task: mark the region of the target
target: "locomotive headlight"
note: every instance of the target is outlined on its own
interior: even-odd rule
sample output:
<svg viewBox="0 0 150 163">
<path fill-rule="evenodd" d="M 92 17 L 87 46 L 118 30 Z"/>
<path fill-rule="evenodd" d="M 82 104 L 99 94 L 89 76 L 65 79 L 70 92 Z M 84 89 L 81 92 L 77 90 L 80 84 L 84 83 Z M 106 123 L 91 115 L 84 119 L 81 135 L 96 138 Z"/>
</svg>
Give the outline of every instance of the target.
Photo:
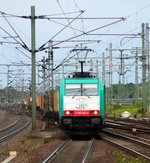
<svg viewBox="0 0 150 163">
<path fill-rule="evenodd" d="M 69 115 L 71 113 L 68 111 L 66 111 L 66 114 Z"/>
<path fill-rule="evenodd" d="M 100 112 L 98 110 L 94 110 L 90 112 L 91 115 L 96 116 L 100 115 Z"/>
<path fill-rule="evenodd" d="M 66 110 L 64 114 L 66 115 L 66 116 L 74 114 L 73 113 L 73 112 L 68 110 L 67 111 Z"/>
<path fill-rule="evenodd" d="M 94 111 L 95 116 L 97 114 L 99 113 L 96 111 Z"/>
</svg>

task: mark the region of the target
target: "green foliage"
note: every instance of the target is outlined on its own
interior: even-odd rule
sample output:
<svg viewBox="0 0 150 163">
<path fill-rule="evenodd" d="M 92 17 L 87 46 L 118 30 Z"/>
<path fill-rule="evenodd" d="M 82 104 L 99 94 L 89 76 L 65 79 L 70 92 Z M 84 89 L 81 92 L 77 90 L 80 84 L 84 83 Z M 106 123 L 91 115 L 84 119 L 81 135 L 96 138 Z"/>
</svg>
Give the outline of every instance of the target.
<svg viewBox="0 0 150 163">
<path fill-rule="evenodd" d="M 10 101 L 8 102 L 13 102 L 17 99 L 22 99 L 23 97 L 24 96 L 29 97 L 29 93 L 26 91 L 22 92 L 20 89 L 20 91 L 14 88 L 9 86 L 10 87 L 3 88 L 5 89 L 0 89 L 0 102 L 5 102 Z"/>
<path fill-rule="evenodd" d="M 117 104 L 113 104 L 112 107 L 114 109 L 121 109 L 122 106 Z"/>
<path fill-rule="evenodd" d="M 118 151 L 113 154 L 117 155 L 117 162 L 120 163 L 147 163 L 147 161 L 145 159 L 141 158 L 137 157 L 139 158 L 132 158 L 128 156 L 123 152 L 122 151 Z"/>
<path fill-rule="evenodd" d="M 141 108 L 142 108 L 143 105 L 142 102 L 138 102 L 134 104 L 134 107 Z"/>
<path fill-rule="evenodd" d="M 125 85 L 121 84 L 113 84 L 112 86 L 113 94 L 112 95 L 113 99 L 122 98 L 126 96 L 126 98 L 135 98 L 135 84 L 131 83 L 129 83 Z M 109 88 L 106 88 L 106 92 L 109 92 Z M 121 94 L 123 95 L 120 95 Z"/>
<path fill-rule="evenodd" d="M 138 118 L 140 118 L 142 115 L 142 108 L 140 107 L 131 106 L 127 106 L 113 105 L 113 108 L 112 106 L 110 110 L 110 105 L 109 108 L 106 108 L 106 113 L 108 116 L 115 117 L 113 116 L 118 117 L 122 116 L 121 115 L 121 113 L 123 113 L 125 111 L 127 111 L 131 113 L 131 117 Z"/>
<path fill-rule="evenodd" d="M 118 151 L 117 158 L 118 163 L 125 163 L 126 161 L 126 155 L 122 152 L 120 151 L 119 153 Z"/>
<path fill-rule="evenodd" d="M 138 87 L 139 93 L 139 98 L 142 98 L 142 92 L 141 87 L 142 89 L 142 85 L 141 83 L 137 85 L 137 87 L 136 86 L 134 83 L 130 83 L 124 84 L 124 85 L 120 83 L 121 84 L 113 84 L 111 87 L 112 91 L 112 95 L 113 99 L 126 98 L 131 98 L 129 99 L 136 98 L 136 88 Z M 148 83 L 146 81 L 146 91 L 145 93 L 148 98 L 149 93 L 147 92 L 149 91 L 148 87 Z M 109 93 L 110 88 L 107 88 L 106 86 L 106 94 Z"/>
</svg>

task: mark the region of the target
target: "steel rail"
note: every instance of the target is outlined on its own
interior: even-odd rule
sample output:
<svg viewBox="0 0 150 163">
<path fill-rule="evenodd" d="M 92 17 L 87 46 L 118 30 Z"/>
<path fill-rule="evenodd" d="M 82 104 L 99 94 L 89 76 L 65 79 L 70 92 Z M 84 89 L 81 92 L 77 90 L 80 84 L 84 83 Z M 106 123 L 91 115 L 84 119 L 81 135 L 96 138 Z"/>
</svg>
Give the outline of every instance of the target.
<svg viewBox="0 0 150 163">
<path fill-rule="evenodd" d="M 71 139 L 67 139 L 64 143 L 60 145 L 57 149 L 48 156 L 42 163 L 48 163 L 53 161 L 63 150 L 65 148 L 73 141 Z M 91 139 L 87 147 L 87 149 L 82 159 L 81 163 L 87 163 L 89 160 L 90 155 L 93 145 L 95 141 L 95 138 Z"/>
<path fill-rule="evenodd" d="M 93 138 L 89 143 L 88 148 L 84 156 L 83 157 L 82 161 L 80 162 L 83 163 L 88 163 L 90 155 L 93 145 L 95 141 L 95 138 Z"/>
<path fill-rule="evenodd" d="M 130 148 L 120 144 L 114 141 L 109 139 L 109 138 L 102 136 L 101 136 L 103 139 L 121 148 L 127 151 L 128 152 L 130 152 L 135 155 L 138 156 L 142 157 L 147 160 L 150 161 L 150 157 L 149 157 L 145 155 Z"/>
<path fill-rule="evenodd" d="M 10 138 L 20 132 L 27 127 L 30 123 L 29 117 L 28 120 L 26 124 L 20 128 L 16 130 L 15 131 L 8 134 L 0 138 L 0 142 L 2 142 L 8 139 L 9 138 Z M 26 118 L 27 118 L 27 117 L 26 116 Z M 13 126 L 14 126 L 14 125 L 13 124 Z M 11 127 L 10 126 L 10 128 L 11 128 Z"/>
<path fill-rule="evenodd" d="M 148 133 L 150 133 L 150 128 L 146 127 L 138 127 L 135 125 L 134 127 L 134 124 L 130 124 L 118 122 L 107 122 L 106 120 L 105 126 L 107 127 L 112 126 L 110 127 L 114 126 L 117 128 L 128 129 L 133 129 L 133 128 L 137 130 L 138 131 Z M 117 126 L 115 126 L 115 124 L 119 125 Z M 121 127 L 122 126 L 124 127 Z"/>
<path fill-rule="evenodd" d="M 53 152 L 41 163 L 44 163 L 51 162 L 65 147 L 73 140 L 70 139 L 68 139 L 63 143 Z"/>
<path fill-rule="evenodd" d="M 142 141 L 141 140 L 137 140 L 138 138 L 137 136 L 135 140 L 135 138 L 132 138 L 126 135 L 120 134 L 122 133 L 117 133 L 110 131 L 108 131 L 104 129 L 103 132 L 106 133 L 110 134 L 124 138 L 125 138 L 132 141 L 142 145 L 146 147 L 149 147 L 150 149 L 150 144 Z"/>
<path fill-rule="evenodd" d="M 17 120 L 15 122 L 8 126 L 4 128 L 0 129 L 0 132 L 2 132 L 7 129 L 8 129 L 13 126 L 17 123 L 19 122 L 19 118 L 17 116 Z"/>
<path fill-rule="evenodd" d="M 114 123 L 123 124 L 132 125 L 136 125 L 140 123 L 141 124 L 145 124 L 150 125 L 149 121 L 145 122 L 147 121 L 130 121 L 116 120 L 111 120 L 107 119 L 106 122 Z"/>
<path fill-rule="evenodd" d="M 127 136 L 137 139 L 147 142 L 150 142 L 150 139 L 147 139 L 142 137 L 138 137 L 134 135 L 126 134 L 128 133 L 122 133 L 126 136 Z M 118 133 L 118 132 L 117 131 L 117 133 Z"/>
</svg>

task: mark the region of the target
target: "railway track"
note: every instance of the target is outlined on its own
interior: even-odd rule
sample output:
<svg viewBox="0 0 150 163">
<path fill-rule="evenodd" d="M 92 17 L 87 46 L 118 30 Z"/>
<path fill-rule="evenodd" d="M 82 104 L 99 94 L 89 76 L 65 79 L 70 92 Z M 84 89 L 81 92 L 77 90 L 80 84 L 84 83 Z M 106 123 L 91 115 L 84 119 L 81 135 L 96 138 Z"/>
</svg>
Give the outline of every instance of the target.
<svg viewBox="0 0 150 163">
<path fill-rule="evenodd" d="M 18 115 L 18 119 L 17 122 L 16 122 L 12 125 L 11 125 L 6 128 L 0 130 L 0 142 L 2 142 L 14 136 L 18 133 L 20 132 L 28 126 L 30 122 L 29 118 L 25 117 L 27 116 L 22 115 Z"/>
<path fill-rule="evenodd" d="M 61 145 L 51 154 L 42 162 L 45 163 L 51 163 L 49 162 L 58 163 L 63 162 L 68 163 L 73 162 L 71 163 L 75 163 L 79 162 L 84 163 L 88 162 L 93 145 L 95 141 L 95 138 L 92 139 L 87 141 L 88 140 L 76 140 L 68 139 Z"/>
<path fill-rule="evenodd" d="M 141 126 L 140 123 L 139 123 L 135 122 L 137 123 L 129 122 L 131 123 L 127 122 L 123 122 L 117 121 L 107 120 L 105 123 L 105 127 L 109 127 L 122 129 L 129 130 L 134 130 L 139 132 L 148 133 L 149 135 L 150 131 L 150 126 L 148 127 Z"/>
<path fill-rule="evenodd" d="M 149 139 L 147 140 L 148 139 L 144 139 L 134 136 L 130 136 L 123 133 L 116 133 L 105 130 L 104 130 L 102 135 L 101 136 L 103 139 L 124 150 L 130 153 L 131 155 L 131 153 L 136 156 L 141 157 L 148 161 L 150 161 L 150 150 L 149 152 L 150 147 L 150 143 Z"/>
</svg>

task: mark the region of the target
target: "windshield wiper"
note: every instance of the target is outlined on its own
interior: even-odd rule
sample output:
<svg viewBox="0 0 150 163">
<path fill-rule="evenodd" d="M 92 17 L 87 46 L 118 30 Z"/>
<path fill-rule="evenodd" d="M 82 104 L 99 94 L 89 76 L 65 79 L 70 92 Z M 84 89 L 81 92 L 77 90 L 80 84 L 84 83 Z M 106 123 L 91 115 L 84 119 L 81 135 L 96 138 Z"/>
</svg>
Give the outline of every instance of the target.
<svg viewBox="0 0 150 163">
<path fill-rule="evenodd" d="M 86 91 L 88 89 L 83 89 L 82 92 L 83 94 L 89 98 L 91 97 L 86 93 Z"/>
<path fill-rule="evenodd" d="M 79 89 L 77 93 L 76 91 L 76 94 L 72 96 L 73 99 L 76 95 L 77 96 L 78 93 L 80 92 L 80 95 L 83 96 L 83 94 L 89 98 L 91 97 L 88 95 L 87 94 L 85 91 L 87 89 L 80 89 L 80 90 Z"/>
</svg>

